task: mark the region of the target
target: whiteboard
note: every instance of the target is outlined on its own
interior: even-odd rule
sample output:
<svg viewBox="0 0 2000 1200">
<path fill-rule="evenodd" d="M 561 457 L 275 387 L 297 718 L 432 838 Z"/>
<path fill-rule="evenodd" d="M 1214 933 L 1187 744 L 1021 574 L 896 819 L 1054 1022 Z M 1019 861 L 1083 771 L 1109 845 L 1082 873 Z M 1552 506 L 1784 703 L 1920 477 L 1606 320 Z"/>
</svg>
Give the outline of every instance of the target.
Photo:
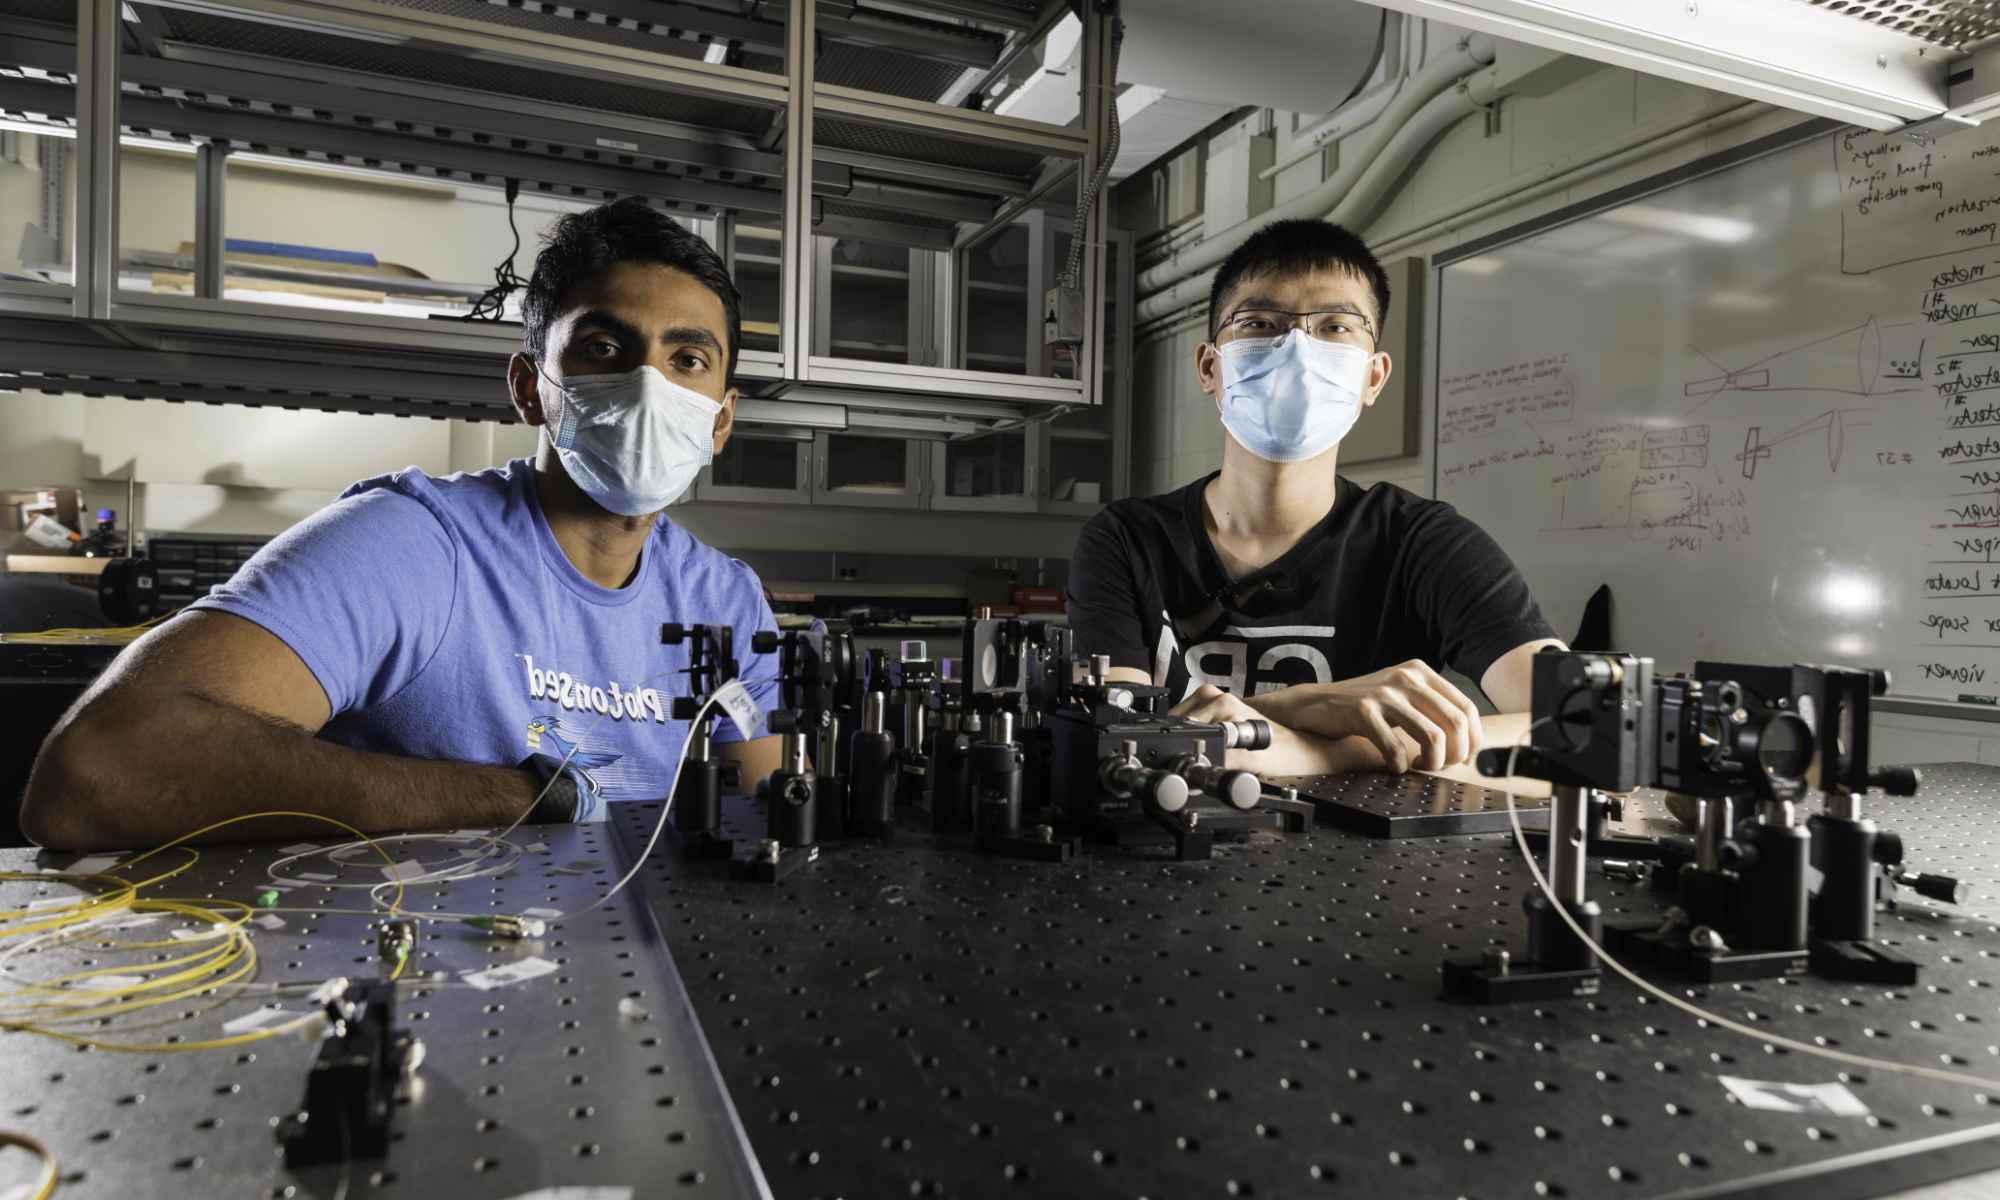
<svg viewBox="0 0 2000 1200">
<path fill-rule="evenodd" d="M 1486 528 L 1518 563 L 1560 634 L 1572 634 L 1590 592 L 1611 585 L 1619 647 L 1683 671 L 1699 658 L 1887 666 L 1897 695 L 1990 704 L 2000 693 L 2000 129 L 1988 126 L 1928 140 L 1844 128 L 1816 135 L 1526 233 L 1471 247 L 1437 269 L 1434 492 Z"/>
</svg>

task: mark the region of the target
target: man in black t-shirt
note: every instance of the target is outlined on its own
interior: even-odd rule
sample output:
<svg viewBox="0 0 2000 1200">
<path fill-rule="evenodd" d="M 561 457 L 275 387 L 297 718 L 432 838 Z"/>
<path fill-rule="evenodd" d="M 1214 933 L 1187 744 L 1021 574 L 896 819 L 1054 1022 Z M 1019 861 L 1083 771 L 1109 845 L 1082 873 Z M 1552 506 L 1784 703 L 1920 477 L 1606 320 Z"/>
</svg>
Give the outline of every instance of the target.
<svg viewBox="0 0 2000 1200">
<path fill-rule="evenodd" d="M 1223 261 L 1210 292 L 1210 341 L 1198 348 L 1195 369 L 1227 432 L 1221 470 L 1167 495 L 1113 503 L 1086 525 L 1072 558 L 1067 607 L 1080 652 L 1110 655 L 1114 678 L 1163 685 L 1182 700 L 1176 711 L 1204 720 L 1261 716 L 1275 723 L 1272 749 L 1231 759 L 1269 774 L 1305 774 L 1358 769 L 1439 770 L 1466 763 L 1486 740 L 1479 709 L 1439 671 L 1447 665 L 1473 680 L 1505 714 L 1528 708 L 1531 655 L 1557 642 L 1517 569 L 1492 539 L 1453 508 L 1385 483 L 1368 489 L 1335 475 L 1339 441 L 1388 380 L 1392 364 L 1378 344 L 1390 301 L 1387 274 L 1357 237 L 1329 222 L 1294 220 L 1267 225 Z"/>
</svg>

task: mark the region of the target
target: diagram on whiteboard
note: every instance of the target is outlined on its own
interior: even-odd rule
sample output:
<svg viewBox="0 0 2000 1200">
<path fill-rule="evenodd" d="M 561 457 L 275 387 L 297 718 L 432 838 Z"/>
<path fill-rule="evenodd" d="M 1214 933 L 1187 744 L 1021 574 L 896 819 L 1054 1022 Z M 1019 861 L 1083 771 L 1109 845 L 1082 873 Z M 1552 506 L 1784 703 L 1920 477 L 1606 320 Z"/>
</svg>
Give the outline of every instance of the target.
<svg viewBox="0 0 2000 1200">
<path fill-rule="evenodd" d="M 1832 661 L 1889 668 L 1899 692 L 2000 706 L 2000 125 L 1935 141 L 1849 130 L 1676 184 L 1647 198 L 1665 233 L 1655 242 L 1619 239 L 1611 216 L 1563 223 L 1443 267 L 1438 306 L 1436 493 L 1478 521 L 1519 565 L 1560 627 L 1603 584 L 1612 588 L 1623 616 L 1614 635 L 1677 666 L 1701 657 Z"/>
<path fill-rule="evenodd" d="M 1747 429 L 1741 453 L 1736 456 L 1745 479 L 1755 479 L 1758 463 L 1770 458 L 1775 448 L 1794 442 L 1823 446 L 1829 473 L 1837 473 L 1845 459 L 1848 430 L 1853 427 L 1866 427 L 1872 424 L 1869 409 L 1831 409 L 1785 431 L 1766 437 L 1761 426 L 1752 424 Z"/>
<path fill-rule="evenodd" d="M 1921 390 L 1924 342 L 1919 322 L 1882 323 L 1872 315 L 1860 324 L 1768 355 L 1736 367 L 1726 365 L 1696 346 L 1687 347 L 1717 371 L 1683 383 L 1683 394 L 1693 402 L 1687 411 L 1703 409 L 1714 398 L 1730 393 L 1768 394 L 1794 392 L 1818 392 L 1871 398 Z"/>
<path fill-rule="evenodd" d="M 1592 425 L 1567 434 L 1551 459 L 1549 515 L 1539 530 L 1544 535 L 1616 531 L 1633 541 L 1656 541 L 1671 551 L 1693 551 L 1709 545 L 1742 542 L 1750 536 L 1749 497 L 1743 487 L 1729 485 L 1720 471 L 1709 469 L 1710 425 L 1702 424 L 1647 430 L 1629 422 Z"/>
</svg>

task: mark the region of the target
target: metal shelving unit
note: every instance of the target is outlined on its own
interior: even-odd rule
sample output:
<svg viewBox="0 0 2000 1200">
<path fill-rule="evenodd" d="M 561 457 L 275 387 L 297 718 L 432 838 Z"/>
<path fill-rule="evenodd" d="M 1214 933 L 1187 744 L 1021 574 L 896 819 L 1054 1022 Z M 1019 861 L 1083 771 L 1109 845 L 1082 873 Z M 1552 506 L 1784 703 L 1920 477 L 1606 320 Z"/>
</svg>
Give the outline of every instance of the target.
<svg viewBox="0 0 2000 1200">
<path fill-rule="evenodd" d="M 940 437 L 1103 402 L 1101 337 L 1088 340 L 1077 367 L 1046 362 L 1032 315 L 1047 278 L 958 289 L 968 251 L 998 231 L 1027 226 L 1050 244 L 1102 142 L 1111 91 L 1097 86 L 1108 58 L 1108 17 L 1085 20 L 1078 95 L 1096 98 L 1070 126 L 1023 120 L 994 111 L 1009 82 L 1036 69 L 1043 39 L 1070 8 L 1059 0 L 798 0 L 746 9 L 723 0 L 590 0 L 576 8 L 432 0 L 0 0 L 0 123 L 66 150 L 61 193 L 0 233 L 29 225 L 42 233 L 37 260 L 0 274 L 0 388 L 505 421 L 513 417 L 498 379 L 519 325 L 461 319 L 484 284 L 365 266 L 253 262 L 226 232 L 232 162 L 290 163 L 359 181 L 498 191 L 511 180 L 542 209 L 638 194 L 680 217 L 722 250 L 745 295 L 741 423 L 787 435 L 856 427 Z M 120 245 L 120 194 L 134 153 L 189 156 L 196 210 L 185 245 Z M 1022 314 L 1019 358 L 965 342 L 961 311 L 972 296 L 1008 301 Z M 1101 205 L 1082 282 L 1092 308 L 1103 288 Z M 382 302 L 339 302 L 357 288 Z"/>
</svg>

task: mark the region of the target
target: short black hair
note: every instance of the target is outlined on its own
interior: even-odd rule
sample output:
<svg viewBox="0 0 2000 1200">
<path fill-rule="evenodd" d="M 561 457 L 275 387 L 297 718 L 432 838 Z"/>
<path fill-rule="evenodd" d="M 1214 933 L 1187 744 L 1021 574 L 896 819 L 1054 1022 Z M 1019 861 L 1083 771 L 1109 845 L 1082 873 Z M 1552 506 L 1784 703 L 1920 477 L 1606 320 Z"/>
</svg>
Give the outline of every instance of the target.
<svg viewBox="0 0 2000 1200">
<path fill-rule="evenodd" d="M 1375 302 L 1376 335 L 1378 339 L 1388 319 L 1391 296 L 1388 274 L 1360 238 L 1342 226 L 1318 219 L 1278 220 L 1258 230 L 1223 261 L 1216 273 L 1210 293 L 1208 328 L 1211 339 L 1218 335 L 1222 302 L 1234 286 L 1243 279 L 1261 275 L 1295 275 L 1322 269 L 1339 268 L 1366 282 Z"/>
<path fill-rule="evenodd" d="M 525 352 L 538 358 L 543 355 L 549 330 L 569 296 L 582 284 L 619 263 L 656 264 L 684 271 L 712 291 L 722 302 L 727 328 L 725 383 L 732 377 L 741 337 L 740 296 L 720 256 L 699 237 L 638 196 L 631 196 L 559 218 L 545 235 L 521 303 Z"/>
</svg>

